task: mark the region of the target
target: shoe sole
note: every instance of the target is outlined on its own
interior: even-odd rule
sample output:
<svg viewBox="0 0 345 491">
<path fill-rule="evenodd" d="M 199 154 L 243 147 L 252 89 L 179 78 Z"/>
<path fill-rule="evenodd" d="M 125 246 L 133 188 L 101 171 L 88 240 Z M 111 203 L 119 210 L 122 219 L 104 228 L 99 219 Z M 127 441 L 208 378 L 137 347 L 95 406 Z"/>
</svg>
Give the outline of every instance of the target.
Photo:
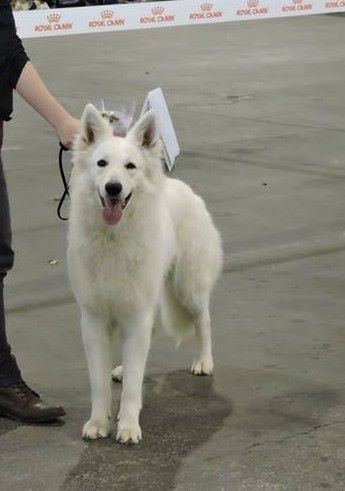
<svg viewBox="0 0 345 491">
<path fill-rule="evenodd" d="M 47 423 L 55 421 L 64 416 L 65 416 L 65 412 L 62 412 L 57 414 L 53 416 L 42 418 L 21 418 L 14 415 L 10 413 L 0 411 L 0 417 L 2 417 L 16 421 L 21 423 L 30 424 L 38 424 Z"/>
</svg>

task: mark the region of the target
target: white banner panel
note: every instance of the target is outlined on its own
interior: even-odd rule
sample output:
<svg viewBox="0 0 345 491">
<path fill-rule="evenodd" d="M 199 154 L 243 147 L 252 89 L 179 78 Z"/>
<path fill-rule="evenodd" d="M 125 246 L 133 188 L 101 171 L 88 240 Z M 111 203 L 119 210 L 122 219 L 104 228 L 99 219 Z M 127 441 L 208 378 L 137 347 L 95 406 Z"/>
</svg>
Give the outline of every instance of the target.
<svg viewBox="0 0 345 491">
<path fill-rule="evenodd" d="M 171 1 L 108 5 L 110 6 L 82 7 L 14 12 L 19 36 L 23 38 L 102 32 L 189 25 L 246 20 L 262 19 L 326 13 L 345 12 L 345 0 L 214 0 L 210 1 L 190 0 L 173 0 Z"/>
</svg>

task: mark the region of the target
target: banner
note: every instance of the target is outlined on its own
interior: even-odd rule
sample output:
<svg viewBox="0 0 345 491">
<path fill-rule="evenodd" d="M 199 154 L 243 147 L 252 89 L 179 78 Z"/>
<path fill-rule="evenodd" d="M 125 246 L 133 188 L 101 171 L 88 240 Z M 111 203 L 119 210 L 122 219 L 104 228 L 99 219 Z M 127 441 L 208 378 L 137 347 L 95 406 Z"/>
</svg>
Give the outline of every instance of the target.
<svg viewBox="0 0 345 491">
<path fill-rule="evenodd" d="M 117 31 L 202 24 L 248 20 L 252 20 L 327 13 L 345 12 L 345 0 L 214 0 L 210 1 L 184 0 L 171 0 L 173 1 L 149 2 L 100 6 L 67 8 L 14 12 L 18 33 L 21 38 L 31 38 L 45 36 L 58 36 L 62 35 Z"/>
</svg>

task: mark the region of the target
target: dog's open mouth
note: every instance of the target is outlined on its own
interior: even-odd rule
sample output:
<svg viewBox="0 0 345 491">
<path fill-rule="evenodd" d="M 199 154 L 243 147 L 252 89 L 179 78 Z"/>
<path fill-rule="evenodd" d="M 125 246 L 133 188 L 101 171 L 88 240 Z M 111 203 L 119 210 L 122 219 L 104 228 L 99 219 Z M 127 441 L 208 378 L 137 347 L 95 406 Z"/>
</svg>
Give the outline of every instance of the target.
<svg viewBox="0 0 345 491">
<path fill-rule="evenodd" d="M 123 212 L 125 209 L 133 193 L 131 193 L 123 200 L 117 198 L 115 199 L 104 199 L 101 195 L 100 198 L 103 209 L 102 212 L 103 220 L 109 225 L 115 225 L 121 220 Z"/>
</svg>

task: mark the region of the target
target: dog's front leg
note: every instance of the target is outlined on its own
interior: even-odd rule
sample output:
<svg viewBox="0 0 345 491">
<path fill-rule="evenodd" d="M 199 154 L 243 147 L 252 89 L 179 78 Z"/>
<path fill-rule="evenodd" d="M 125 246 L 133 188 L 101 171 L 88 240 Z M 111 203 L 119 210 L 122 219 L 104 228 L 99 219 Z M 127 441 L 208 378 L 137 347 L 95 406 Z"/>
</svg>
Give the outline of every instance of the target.
<svg viewBox="0 0 345 491">
<path fill-rule="evenodd" d="M 85 310 L 82 310 L 81 317 L 82 336 L 89 372 L 91 390 L 92 406 L 91 417 L 84 426 L 82 433 L 84 438 L 94 439 L 108 436 L 110 431 L 111 415 L 111 380 L 110 376 L 111 368 L 110 343 L 109 334 L 105 320 Z"/>
<path fill-rule="evenodd" d="M 123 349 L 122 353 L 123 369 L 123 386 L 118 417 L 117 441 L 124 443 L 138 443 L 141 439 L 141 429 L 139 423 L 139 416 L 142 405 L 142 386 L 147 357 L 150 345 L 153 317 L 144 315 L 133 322 L 131 322 L 123 327 Z"/>
</svg>

